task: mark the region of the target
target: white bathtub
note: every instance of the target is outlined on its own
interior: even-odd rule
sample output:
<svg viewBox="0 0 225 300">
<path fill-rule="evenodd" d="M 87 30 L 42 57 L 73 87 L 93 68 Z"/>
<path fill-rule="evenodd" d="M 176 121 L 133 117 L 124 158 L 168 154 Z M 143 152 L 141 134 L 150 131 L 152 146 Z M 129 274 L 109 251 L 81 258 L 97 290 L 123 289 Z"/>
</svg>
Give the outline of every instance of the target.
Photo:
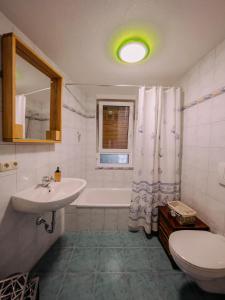
<svg viewBox="0 0 225 300">
<path fill-rule="evenodd" d="M 131 198 L 131 190 L 122 188 L 86 188 L 82 193 L 73 203 L 66 207 L 65 222 L 65 231 L 78 231 L 82 230 L 97 231 L 108 231 L 112 230 L 114 231 L 119 230 L 119 231 L 128 229 L 128 220 L 129 210 Z"/>
<path fill-rule="evenodd" d="M 130 206 L 131 196 L 131 190 L 127 188 L 128 189 L 122 188 L 88 188 L 83 191 L 83 192 L 72 204 L 77 206 L 78 207 L 88 207 L 113 208 L 128 207 Z"/>
</svg>

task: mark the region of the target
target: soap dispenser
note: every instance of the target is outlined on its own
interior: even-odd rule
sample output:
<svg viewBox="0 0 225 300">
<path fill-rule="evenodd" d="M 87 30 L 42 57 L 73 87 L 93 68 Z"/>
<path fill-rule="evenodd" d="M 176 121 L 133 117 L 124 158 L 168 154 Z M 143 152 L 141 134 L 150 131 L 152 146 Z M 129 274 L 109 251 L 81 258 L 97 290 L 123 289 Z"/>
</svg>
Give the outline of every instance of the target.
<svg viewBox="0 0 225 300">
<path fill-rule="evenodd" d="M 57 168 L 54 175 L 55 182 L 60 182 L 61 180 L 61 172 L 59 167 L 57 167 Z"/>
</svg>

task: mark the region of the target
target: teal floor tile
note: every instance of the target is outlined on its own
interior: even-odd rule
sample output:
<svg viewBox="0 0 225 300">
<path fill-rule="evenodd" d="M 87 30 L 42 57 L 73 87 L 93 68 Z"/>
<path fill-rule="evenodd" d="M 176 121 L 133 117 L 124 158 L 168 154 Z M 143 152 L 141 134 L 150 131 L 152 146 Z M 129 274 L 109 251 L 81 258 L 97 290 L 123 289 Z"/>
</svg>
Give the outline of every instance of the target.
<svg viewBox="0 0 225 300">
<path fill-rule="evenodd" d="M 95 299 L 98 300 L 131 300 L 131 293 L 127 276 L 125 273 L 98 273 L 96 277 L 95 290 Z"/>
<path fill-rule="evenodd" d="M 124 261 L 125 271 L 130 272 L 136 272 L 151 271 L 151 266 L 149 256 L 149 249 L 147 248 L 126 248 L 126 249 L 124 252 Z"/>
<path fill-rule="evenodd" d="M 147 247 L 156 247 L 160 248 L 162 247 L 160 242 L 158 238 L 159 237 L 154 236 L 150 238 L 148 238 L 150 239 L 146 238 L 145 243 Z"/>
<path fill-rule="evenodd" d="M 164 250 L 156 237 L 148 240 L 142 232 L 133 233 L 129 232 L 82 232 L 78 233 L 65 233 L 42 258 L 32 271 L 33 276 L 36 274 L 40 276 L 40 300 L 105 300 L 138 300 L 223 300 L 225 295 L 211 294 L 203 291 L 191 280 L 182 272 L 173 268 Z"/>
<path fill-rule="evenodd" d="M 148 255 L 152 271 L 156 271 L 160 272 L 165 271 L 178 271 L 173 268 L 173 267 L 170 260 L 164 250 L 165 249 L 159 248 L 148 248 Z"/>
<path fill-rule="evenodd" d="M 78 247 L 97 247 L 98 245 L 97 237 L 97 233 L 93 232 L 92 232 L 82 231 L 84 232 L 80 232 L 79 235 L 78 240 L 75 246 Z"/>
<path fill-rule="evenodd" d="M 153 274 L 149 272 L 134 272 L 128 274 L 129 286 L 129 287 L 131 291 L 132 299 L 136 299 L 147 300 L 151 299 L 152 300 L 162 300 L 159 290 L 157 286 L 157 278 L 156 274 Z"/>
<path fill-rule="evenodd" d="M 99 251 L 99 257 L 98 262 L 97 271 L 104 272 L 124 272 L 125 270 L 124 250 L 123 248 L 100 248 Z"/>
<path fill-rule="evenodd" d="M 72 253 L 71 259 L 68 264 L 68 272 L 94 272 L 96 269 L 98 261 L 99 254 L 99 250 L 100 249 L 91 247 L 91 248 L 82 247 L 80 248 L 74 248 L 73 255 Z"/>
<path fill-rule="evenodd" d="M 40 273 L 39 275 L 40 279 L 39 284 L 39 299 L 42 300 L 56 300 L 62 286 L 63 282 L 63 278 L 62 273 Z"/>
<path fill-rule="evenodd" d="M 94 273 L 67 273 L 61 290 L 58 299 L 61 300 L 94 300 L 94 283 L 95 277 Z"/>
<path fill-rule="evenodd" d="M 79 233 L 65 233 L 65 234 L 58 238 L 56 242 L 54 243 L 53 247 L 56 248 L 73 248 L 77 243 L 79 239 Z"/>
<path fill-rule="evenodd" d="M 123 239 L 123 235 L 117 232 L 100 232 L 96 234 L 97 238 L 97 242 L 99 247 L 122 247 L 124 246 Z"/>
<path fill-rule="evenodd" d="M 146 245 L 146 238 L 142 230 L 138 232 L 122 232 L 120 233 L 122 241 L 124 247 L 145 247 Z"/>
<path fill-rule="evenodd" d="M 41 259 L 38 263 L 34 269 L 35 272 L 63 272 L 66 270 L 68 262 L 72 253 L 73 248 L 51 248 Z"/>
<path fill-rule="evenodd" d="M 204 299 L 202 294 L 201 291 L 196 288 L 195 287 L 192 282 L 188 281 L 186 276 L 181 272 L 179 273 L 175 273 L 177 274 L 170 273 L 170 275 L 162 274 L 162 273 L 157 275 L 157 284 L 156 288 L 157 288 L 160 294 L 162 300 L 172 299 L 175 300 L 200 300 Z"/>
</svg>

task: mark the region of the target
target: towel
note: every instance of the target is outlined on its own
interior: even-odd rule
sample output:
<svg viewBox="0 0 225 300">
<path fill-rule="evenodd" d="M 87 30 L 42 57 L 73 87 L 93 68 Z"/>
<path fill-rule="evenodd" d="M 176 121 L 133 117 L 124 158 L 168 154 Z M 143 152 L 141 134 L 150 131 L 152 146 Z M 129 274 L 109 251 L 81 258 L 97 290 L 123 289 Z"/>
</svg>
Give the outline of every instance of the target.
<svg viewBox="0 0 225 300">
<path fill-rule="evenodd" d="M 16 124 L 19 124 L 23 126 L 23 138 L 25 138 L 25 120 L 26 104 L 26 96 L 24 95 L 17 95 L 16 98 Z"/>
</svg>

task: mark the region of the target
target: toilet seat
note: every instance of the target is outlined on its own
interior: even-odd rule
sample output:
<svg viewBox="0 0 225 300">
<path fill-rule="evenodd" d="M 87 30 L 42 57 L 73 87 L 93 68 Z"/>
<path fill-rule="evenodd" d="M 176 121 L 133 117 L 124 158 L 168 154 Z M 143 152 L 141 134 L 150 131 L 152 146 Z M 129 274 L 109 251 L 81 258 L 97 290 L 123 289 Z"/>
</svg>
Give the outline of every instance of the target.
<svg viewBox="0 0 225 300">
<path fill-rule="evenodd" d="M 194 269 L 205 272 L 210 273 L 217 273 L 217 275 L 225 275 L 225 237 L 218 235 L 205 231 L 185 230 L 173 232 L 170 236 L 169 240 L 169 244 L 171 251 L 176 256 L 180 258 L 186 265 Z"/>
</svg>

